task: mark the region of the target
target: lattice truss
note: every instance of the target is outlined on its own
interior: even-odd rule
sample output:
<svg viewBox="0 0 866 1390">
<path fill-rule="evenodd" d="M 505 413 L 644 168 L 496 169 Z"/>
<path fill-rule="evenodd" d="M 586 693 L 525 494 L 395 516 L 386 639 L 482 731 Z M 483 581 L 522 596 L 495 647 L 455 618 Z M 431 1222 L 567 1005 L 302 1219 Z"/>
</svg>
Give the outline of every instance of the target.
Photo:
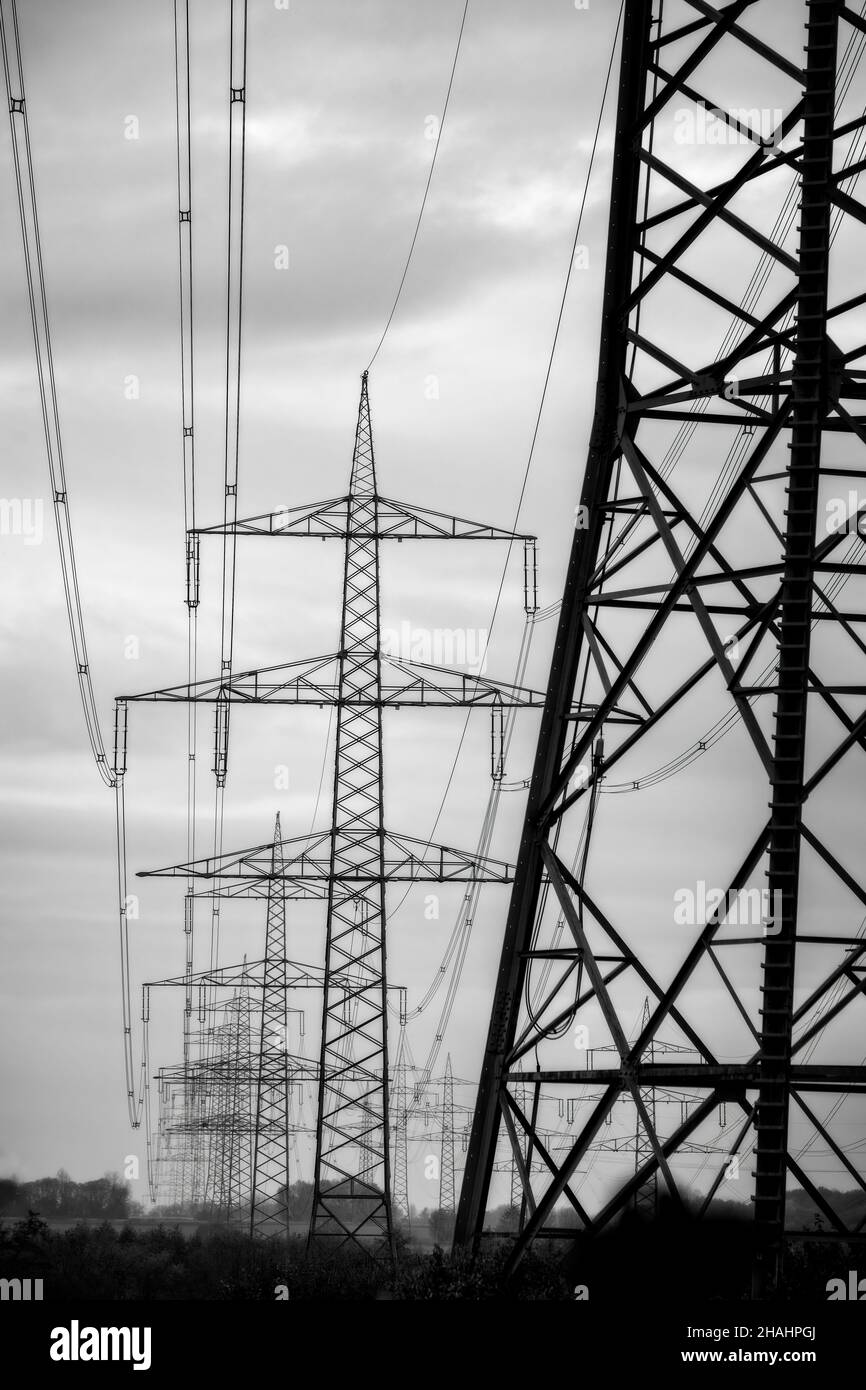
<svg viewBox="0 0 866 1390">
<path fill-rule="evenodd" d="M 866 245 L 863 17 L 839 3 L 742 0 L 719 8 L 700 0 L 626 1 L 596 408 L 458 1218 L 457 1240 L 477 1243 L 489 1204 L 502 1198 L 491 1176 L 505 1149 L 519 1166 L 526 1214 L 513 1263 L 565 1206 L 576 1226 L 600 1231 L 655 1178 L 672 1200 L 708 1210 L 718 1198 L 753 1204 L 767 1281 L 777 1279 L 787 1186 L 803 1187 L 832 1233 L 847 1227 L 824 1188 L 866 1188 L 864 1180 L 864 908 L 862 792 L 866 746 L 866 450 Z M 600 1175 L 583 1161 L 611 1116 L 644 1140 Z M 565 1155 L 548 1152 L 533 1117 L 558 1097 L 573 1106 L 574 1120 Z M 695 1164 L 691 1144 L 723 1153 Z M 660 1029 L 679 1055 L 663 1057 Z"/>
</svg>

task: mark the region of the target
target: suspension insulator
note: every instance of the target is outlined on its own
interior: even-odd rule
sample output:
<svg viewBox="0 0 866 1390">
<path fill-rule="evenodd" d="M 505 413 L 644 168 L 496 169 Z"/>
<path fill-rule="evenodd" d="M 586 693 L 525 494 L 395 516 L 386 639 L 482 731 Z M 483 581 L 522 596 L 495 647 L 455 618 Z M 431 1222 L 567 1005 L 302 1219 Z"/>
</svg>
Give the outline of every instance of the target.
<svg viewBox="0 0 866 1390">
<path fill-rule="evenodd" d="M 127 701 L 117 700 L 115 706 L 114 745 L 114 775 L 116 779 L 122 778 L 125 774 L 127 767 L 127 745 L 128 711 Z"/>
<path fill-rule="evenodd" d="M 218 787 L 225 787 L 227 772 L 229 728 L 229 702 L 225 694 L 220 694 L 216 702 L 215 715 L 214 759 L 213 769 Z"/>
<path fill-rule="evenodd" d="M 190 609 L 198 607 L 199 603 L 200 559 L 200 538 L 197 534 L 190 532 L 187 534 L 186 551 L 186 604 Z"/>
<path fill-rule="evenodd" d="M 536 539 L 532 537 L 524 538 L 524 608 L 527 615 L 534 615 L 538 610 L 537 569 L 537 554 Z"/>
<path fill-rule="evenodd" d="M 504 776 L 505 752 L 505 728 L 504 707 L 498 702 L 491 706 L 491 776 L 494 783 L 501 782 Z"/>
</svg>

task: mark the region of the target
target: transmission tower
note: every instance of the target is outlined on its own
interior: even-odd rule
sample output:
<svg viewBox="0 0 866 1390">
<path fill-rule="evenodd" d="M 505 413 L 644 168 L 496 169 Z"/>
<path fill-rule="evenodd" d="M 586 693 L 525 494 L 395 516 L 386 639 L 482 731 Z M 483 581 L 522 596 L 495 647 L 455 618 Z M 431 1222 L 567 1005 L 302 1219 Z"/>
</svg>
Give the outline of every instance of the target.
<svg viewBox="0 0 866 1390">
<path fill-rule="evenodd" d="M 256 1098 L 250 1222 L 251 1235 L 280 1224 L 289 1235 L 289 1137 L 290 1081 L 288 1051 L 287 960 L 285 892 L 284 888 L 280 820 L 279 812 L 276 817 L 268 898 Z"/>
<path fill-rule="evenodd" d="M 395 1211 L 407 1221 L 411 1223 L 411 1210 L 408 1183 L 408 1103 L 407 1066 L 404 1049 L 404 1036 L 402 1032 L 393 1070 L 392 1107 L 391 1123 L 393 1135 L 393 1203 Z"/>
<path fill-rule="evenodd" d="M 250 1215 L 252 1231 L 267 1231 L 280 1226 L 287 1231 L 288 1211 L 285 1181 L 291 1135 L 291 1090 L 293 1082 L 317 1080 L 318 1070 L 314 1060 L 288 1051 L 288 1019 L 298 1014 L 302 1039 L 304 1010 L 288 1003 L 296 990 L 321 992 L 323 969 L 286 959 L 285 902 L 322 895 L 282 878 L 281 841 L 274 842 L 266 880 L 219 888 L 220 897 L 267 897 L 265 958 L 147 983 L 142 986 L 142 1018 L 147 1052 L 152 990 L 159 988 L 183 990 L 185 1011 L 196 1012 L 203 1031 L 196 1035 L 185 1025 L 183 1065 L 159 1069 L 160 1095 L 165 1100 L 158 1133 L 171 1135 L 170 1162 L 183 1176 L 180 1203 L 196 1206 L 205 1200 L 225 1215 L 230 1204 L 223 1198 L 232 1142 L 231 1137 L 233 1097 L 243 1085 L 249 1098 L 247 1118 L 239 1111 L 235 1127 L 251 1146 Z M 230 1040 L 242 991 L 248 996 L 249 1053 L 232 1061 Z M 164 1150 L 163 1167 L 169 1164 L 169 1149 Z M 220 1023 L 209 1022 L 222 1013 Z"/>
<path fill-rule="evenodd" d="M 454 1124 L 454 1088 L 450 1052 L 446 1058 L 446 1062 L 443 1086 L 443 1103 L 440 1170 L 440 1190 L 439 1205 L 441 1210 L 455 1212 L 455 1147 Z"/>
<path fill-rule="evenodd" d="M 342 539 L 344 554 L 339 650 L 331 656 L 257 671 L 235 672 L 226 658 L 218 677 L 118 699 L 115 763 L 122 781 L 127 762 L 128 707 L 131 702 L 201 702 L 215 705 L 214 770 L 219 788 L 224 788 L 228 771 L 230 709 L 236 703 L 335 705 L 337 712 L 331 831 L 282 841 L 284 876 L 296 888 L 318 883 L 327 890 L 323 1019 L 311 1241 L 331 1247 L 354 1244 L 376 1257 L 394 1259 L 387 1086 L 388 1064 L 386 1013 L 386 885 L 390 882 L 511 882 L 511 867 L 495 860 L 387 831 L 383 814 L 382 714 L 387 708 L 488 707 L 492 718 L 491 774 L 501 778 L 504 752 L 504 710 L 541 706 L 540 694 L 477 674 L 409 660 L 381 651 L 379 547 L 382 540 L 466 540 L 524 544 L 524 607 L 536 611 L 534 537 L 385 498 L 378 492 L 368 398 L 367 373 L 363 374 L 348 495 L 199 530 L 195 536 L 218 536 L 233 543 L 241 536 Z M 157 875 L 215 879 L 218 892 L 259 892 L 270 875 L 272 844 L 153 871 Z"/>
<path fill-rule="evenodd" d="M 221 1183 L 222 1205 L 229 1223 L 245 1216 L 250 1197 L 254 1121 L 251 1102 L 251 1001 L 248 981 L 244 977 L 228 1010 L 227 1047 L 224 1056 L 224 1112 L 225 1117 L 222 1178 Z"/>
<path fill-rule="evenodd" d="M 230 1219 L 231 1169 L 231 1112 L 233 1089 L 232 1066 L 231 1029 L 232 1010 L 230 1005 L 225 1011 L 224 1021 L 212 1027 L 208 1039 L 211 1051 L 209 1067 L 211 1090 L 211 1103 L 208 1122 L 211 1138 L 208 1154 L 208 1169 L 206 1183 L 214 1216 Z"/>
<path fill-rule="evenodd" d="M 656 1174 L 675 1203 L 683 1199 L 681 1154 L 692 1136 L 716 1133 L 724 1102 L 740 1107 L 742 1121 L 702 1206 L 706 1211 L 729 1172 L 729 1157 L 752 1143 L 756 1297 L 772 1293 L 780 1281 L 788 1179 L 805 1189 L 837 1238 L 855 1235 L 809 1173 L 811 1148 L 827 1150 L 840 1175 L 866 1190 L 862 1169 L 843 1145 L 834 1116 L 861 1106 L 866 1079 L 849 1013 L 863 1007 L 865 942 L 860 925 L 866 895 L 856 845 L 837 806 L 862 807 L 863 703 L 863 481 L 835 529 L 826 524 L 833 503 L 866 475 L 862 446 L 864 260 L 851 250 L 866 214 L 855 194 L 866 135 L 862 82 L 851 85 L 865 23 L 839 0 L 677 5 L 625 0 L 595 413 L 497 981 L 456 1229 L 457 1243 L 476 1247 L 483 1233 L 501 1119 L 514 1152 L 535 1130 L 514 1088 L 599 1086 L 561 1160 L 549 1155 L 533 1180 L 534 1207 L 513 1248 L 512 1270 L 564 1200 L 584 1231 L 601 1231 Z M 625 1166 L 605 1200 L 591 1207 L 574 1178 L 619 1095 L 631 1095 L 649 1145 L 636 1173 Z M 617 1052 L 613 1070 L 577 1066 L 565 1029 L 586 1027 Z M 696 907 L 686 937 L 672 910 L 679 888 L 691 881 L 693 906 L 701 884 L 724 883 L 717 904 Z M 661 1025 L 675 1027 L 698 1059 L 691 1063 L 650 1060 Z M 650 1098 L 665 1086 L 693 1093 L 681 1124 L 664 1126 Z M 528 1011 L 525 995 L 530 964 L 556 950 L 553 983 Z M 724 137 L 680 143 L 675 133 L 681 111 L 698 131 L 709 118 Z M 631 1045 L 624 1030 L 639 991 L 652 999 L 649 1017 Z M 724 73 L 738 75 L 739 114 L 721 107 L 715 92 Z M 706 724 L 706 708 L 722 709 L 718 724 L 683 750 L 684 730 Z M 678 801 L 654 801 L 653 786 L 680 775 Z M 757 272 L 743 296 L 742 267 L 757 259 Z M 725 821 L 728 783 L 735 784 L 736 815 Z M 714 356 L 706 335 L 728 326 Z M 711 748 L 727 736 L 724 768 Z M 790 198 L 773 226 L 773 214 L 787 186 Z M 654 855 L 639 853 L 638 824 Z M 638 793 L 648 810 L 635 821 Z"/>
</svg>

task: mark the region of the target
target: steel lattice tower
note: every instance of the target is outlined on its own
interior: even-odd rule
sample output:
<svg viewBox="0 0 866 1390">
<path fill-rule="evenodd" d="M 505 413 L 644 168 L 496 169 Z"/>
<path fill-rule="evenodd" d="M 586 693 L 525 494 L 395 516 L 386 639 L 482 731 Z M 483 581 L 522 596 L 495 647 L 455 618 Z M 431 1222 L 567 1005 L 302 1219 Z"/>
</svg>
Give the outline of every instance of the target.
<svg viewBox="0 0 866 1390">
<path fill-rule="evenodd" d="M 799 1183 L 836 1237 L 857 1237 L 808 1172 L 810 1148 L 823 1147 L 844 1180 L 866 1185 L 833 1120 L 841 1106 L 862 1107 L 866 1083 L 851 1016 L 863 1002 L 866 947 L 860 927 L 866 892 L 849 822 L 837 807 L 863 805 L 858 760 L 865 751 L 864 440 L 864 261 L 856 248 L 866 209 L 855 195 L 866 135 L 862 81 L 851 84 L 865 22 L 838 0 L 741 0 L 726 6 L 625 0 L 598 377 L 593 425 L 497 981 L 455 1238 L 474 1248 L 481 1238 L 502 1122 L 515 1157 L 529 1138 L 544 1164 L 532 1174 L 531 1213 L 514 1246 L 512 1269 L 564 1201 L 584 1231 L 602 1231 L 656 1178 L 676 1203 L 689 1183 L 678 1162 L 692 1139 L 714 1134 L 726 1102 L 742 1113 L 700 1212 L 710 1210 L 733 1156 L 754 1149 L 755 1295 L 773 1292 L 781 1276 L 788 1180 Z M 579 1189 L 578 1168 L 618 1099 L 630 1098 L 648 1145 L 636 1173 L 626 1167 L 603 1203 L 592 1208 Z M 538 1100 L 548 1086 L 596 1087 L 562 1159 L 546 1152 L 515 1089 L 522 1081 Z M 564 1030 L 587 1019 L 596 1044 L 615 1049 L 614 1067 L 578 1066 Z M 631 791 L 653 806 L 652 789 L 694 763 L 662 820 L 634 817 Z M 709 116 L 724 137 L 679 148 L 674 121 L 684 111 L 695 131 Z M 695 1062 L 651 1060 L 664 1024 L 676 1029 Z M 526 1010 L 530 963 L 554 958 L 553 984 Z M 667 1086 L 692 1093 L 677 1126 L 649 1098 Z M 626 1038 L 638 991 L 651 997 L 650 1014 L 633 1045 Z M 696 914 L 686 937 L 671 907 L 685 882 Z M 741 110 L 726 110 L 715 95 L 725 74 L 737 74 Z M 705 740 L 697 691 L 725 712 Z M 710 750 L 735 728 L 723 768 Z M 738 816 L 725 821 L 728 782 L 736 786 Z M 827 524 L 840 492 L 850 497 L 841 522 Z M 707 904 L 697 889 L 718 882 L 727 887 Z M 614 841 L 626 871 L 604 869 Z M 641 830 L 653 844 L 653 862 L 639 852 Z"/>
<path fill-rule="evenodd" d="M 283 870 L 280 817 L 278 812 L 275 823 L 270 882 L 268 888 L 266 936 L 263 974 L 261 1024 L 259 1041 L 251 1195 L 250 1234 L 262 1233 L 276 1225 L 289 1234 L 289 1139 L 290 1083 L 288 1049 L 286 902 Z"/>
<path fill-rule="evenodd" d="M 251 1190 L 252 1142 L 254 1123 L 251 1102 L 251 1003 L 248 980 L 244 977 L 229 1008 L 228 1052 L 225 1083 L 226 1113 L 223 1154 L 222 1203 L 229 1222 L 245 1218 Z"/>
<path fill-rule="evenodd" d="M 265 959 L 145 983 L 142 987 L 142 1013 L 147 1051 L 152 990 L 159 988 L 182 990 L 186 1001 L 198 995 L 198 1020 L 205 1027 L 198 1035 L 185 1028 L 184 1061 L 178 1068 L 160 1068 L 160 1136 L 164 1144 L 163 1167 L 170 1161 L 183 1170 L 182 1204 L 207 1202 L 225 1217 L 229 1212 L 230 1172 L 243 1143 L 250 1155 L 249 1195 L 252 1230 L 288 1225 L 288 1211 L 285 1197 L 288 1144 L 292 1136 L 291 1081 L 317 1080 L 318 1070 L 313 1059 L 287 1053 L 288 1037 L 282 1016 L 304 1011 L 288 1007 L 288 994 L 298 990 L 321 990 L 323 970 L 285 958 L 286 881 L 282 875 L 282 841 L 277 840 L 270 853 L 268 874 L 256 879 L 253 886 L 241 885 L 240 896 L 268 900 Z M 292 900 L 322 896 L 303 885 L 289 888 Z M 246 1055 L 238 1030 L 248 1034 Z M 262 1014 L 266 1013 L 268 1024 L 262 1039 Z M 252 1196 L 254 1187 L 257 1194 L 254 1223 Z M 231 1219 L 241 1214 L 235 1200 Z M 194 1046 L 200 1054 L 193 1059 L 189 1049 Z M 222 896 L 238 896 L 230 887 Z M 178 1097 L 184 1102 L 178 1115 Z"/>
<path fill-rule="evenodd" d="M 450 1053 L 446 1056 L 446 1063 L 443 1084 L 443 1106 L 441 1148 L 439 1205 L 441 1210 L 455 1212 L 455 1147 L 454 1124 L 454 1095 L 453 1076 Z"/>
<path fill-rule="evenodd" d="M 382 723 L 377 490 L 366 373 L 363 378 L 347 506 L 345 565 L 339 653 L 336 742 L 325 955 L 325 975 L 315 1174 L 311 1236 L 342 1235 L 349 1227 L 356 1241 L 391 1240 L 391 1196 L 387 1087 L 387 1005 L 385 955 L 385 846 L 383 812 Z"/>
<path fill-rule="evenodd" d="M 215 1213 L 227 1216 L 230 1211 L 230 1201 L 232 1081 L 232 1010 L 227 1007 L 224 1021 L 213 1026 L 208 1041 L 212 1049 L 212 1062 L 209 1066 L 210 1098 L 207 1119 L 210 1140 L 208 1154 L 208 1173 L 206 1182 L 211 1206 Z"/>
<path fill-rule="evenodd" d="M 117 700 L 115 768 L 126 769 L 128 729 L 127 705 L 133 702 L 203 702 L 215 706 L 214 774 L 221 789 L 228 775 L 230 711 L 233 704 L 336 705 L 337 727 L 331 830 L 282 841 L 283 879 L 292 896 L 327 895 L 323 1017 L 311 1242 L 330 1249 L 351 1244 L 376 1258 L 394 1259 L 390 1141 L 387 1091 L 389 1074 L 385 999 L 387 990 L 385 893 L 387 883 L 511 882 L 511 866 L 480 855 L 398 834 L 386 828 L 383 814 L 382 711 L 391 708 L 488 708 L 492 716 L 492 776 L 502 777 L 505 710 L 539 707 L 544 701 L 537 691 L 492 680 L 485 675 L 418 662 L 380 650 L 379 546 L 383 540 L 522 542 L 524 549 L 524 602 L 528 612 L 536 611 L 534 537 L 383 497 L 377 487 L 366 372 L 362 378 L 348 495 L 197 530 L 196 537 L 275 536 L 343 541 L 344 551 L 339 650 L 333 655 L 240 673 L 224 663 L 218 676 Z M 265 845 L 149 872 L 154 875 L 214 880 L 218 896 L 261 896 L 272 877 L 274 845 Z"/>
<path fill-rule="evenodd" d="M 407 1066 L 401 1039 L 393 1071 L 391 1117 L 393 1160 L 393 1179 L 392 1186 L 394 1210 L 408 1222 L 412 1219 L 408 1185 L 408 1101 Z"/>
</svg>

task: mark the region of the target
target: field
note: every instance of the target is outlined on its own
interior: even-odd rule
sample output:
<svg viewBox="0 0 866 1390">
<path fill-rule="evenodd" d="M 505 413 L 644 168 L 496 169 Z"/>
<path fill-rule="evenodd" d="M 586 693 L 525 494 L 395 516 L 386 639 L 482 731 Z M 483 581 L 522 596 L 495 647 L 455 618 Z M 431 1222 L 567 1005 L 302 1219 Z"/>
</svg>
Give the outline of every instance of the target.
<svg viewBox="0 0 866 1390">
<path fill-rule="evenodd" d="M 150 1219 L 83 1221 L 55 1218 L 50 1225 L 36 1215 L 0 1224 L 0 1279 L 42 1279 L 44 1300 L 214 1300 L 221 1301 L 317 1300 L 486 1300 L 498 1298 L 558 1302 L 586 1298 L 609 1305 L 621 1300 L 668 1301 L 687 1292 L 690 1299 L 747 1299 L 751 1248 L 742 1221 L 725 1221 L 697 1226 L 667 1213 L 654 1224 L 625 1223 L 605 1237 L 584 1238 L 565 1257 L 561 1240 L 539 1247 L 508 1282 L 504 1277 L 510 1242 L 501 1236 L 475 1261 L 401 1237 L 396 1271 L 392 1273 L 361 1254 L 343 1251 L 335 1255 L 307 1254 L 302 1237 L 253 1239 L 244 1231 L 189 1221 L 155 1225 Z M 792 1244 L 786 1264 L 786 1298 L 825 1299 L 827 1280 L 850 1268 L 854 1255 L 845 1244 Z"/>
</svg>

